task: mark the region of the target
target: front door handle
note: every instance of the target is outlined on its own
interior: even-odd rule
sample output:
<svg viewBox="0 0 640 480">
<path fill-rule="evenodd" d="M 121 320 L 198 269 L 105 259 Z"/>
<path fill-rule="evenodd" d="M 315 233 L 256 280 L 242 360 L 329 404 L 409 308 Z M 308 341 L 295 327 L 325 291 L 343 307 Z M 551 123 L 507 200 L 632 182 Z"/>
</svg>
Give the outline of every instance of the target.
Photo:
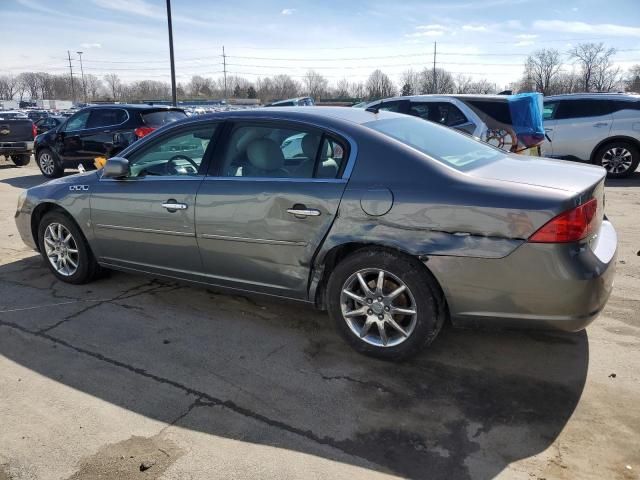
<svg viewBox="0 0 640 480">
<path fill-rule="evenodd" d="M 162 204 L 162 208 L 163 207 L 166 209 L 171 212 L 174 212 L 178 210 L 185 210 L 189 207 L 184 203 L 180 203 L 173 201 L 170 200 Z"/>
<path fill-rule="evenodd" d="M 293 208 L 287 209 L 287 213 L 291 214 L 298 218 L 303 218 L 309 216 L 320 216 L 321 212 L 316 209 L 308 208 L 303 205 L 294 205 Z"/>
<path fill-rule="evenodd" d="M 598 122 L 592 125 L 595 127 L 604 127 L 608 126 L 608 122 Z"/>
</svg>

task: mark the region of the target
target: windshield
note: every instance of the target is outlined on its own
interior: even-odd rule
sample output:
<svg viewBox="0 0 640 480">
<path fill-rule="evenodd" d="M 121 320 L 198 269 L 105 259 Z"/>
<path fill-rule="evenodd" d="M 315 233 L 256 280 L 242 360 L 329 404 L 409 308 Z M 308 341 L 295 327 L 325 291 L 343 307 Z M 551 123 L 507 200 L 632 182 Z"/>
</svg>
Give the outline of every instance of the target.
<svg viewBox="0 0 640 480">
<path fill-rule="evenodd" d="M 27 115 L 23 114 L 19 112 L 0 112 L 0 118 L 3 119 L 28 119 Z"/>
<path fill-rule="evenodd" d="M 183 111 L 179 110 L 164 110 L 160 111 L 142 113 L 142 117 L 144 124 L 150 127 L 157 128 L 165 125 L 188 117 Z"/>
<path fill-rule="evenodd" d="M 421 119 L 407 116 L 402 118 L 387 119 L 364 123 L 363 125 L 395 139 L 418 150 L 443 163 L 459 170 L 468 170 L 504 157 L 505 153 L 490 146 L 449 128 L 439 126 Z"/>
</svg>

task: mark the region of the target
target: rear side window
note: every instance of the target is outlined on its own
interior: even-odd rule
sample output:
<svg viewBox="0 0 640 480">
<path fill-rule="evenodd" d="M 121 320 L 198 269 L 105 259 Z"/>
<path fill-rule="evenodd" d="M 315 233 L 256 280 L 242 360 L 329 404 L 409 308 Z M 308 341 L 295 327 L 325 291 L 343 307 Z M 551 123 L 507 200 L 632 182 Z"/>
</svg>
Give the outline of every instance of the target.
<svg viewBox="0 0 640 480">
<path fill-rule="evenodd" d="M 446 102 L 411 102 L 410 114 L 433 122 L 442 124 L 453 127 L 466 123 L 468 121 L 464 114 L 454 105 Z"/>
<path fill-rule="evenodd" d="M 557 108 L 558 104 L 557 102 L 546 102 L 548 103 L 544 103 L 543 112 L 543 120 L 547 120 L 555 118 L 555 112 Z"/>
<path fill-rule="evenodd" d="M 167 124 L 187 118 L 186 114 L 184 112 L 176 110 L 162 110 L 164 111 L 144 112 L 141 114 L 143 123 L 147 126 L 154 128 L 159 128 Z"/>
<path fill-rule="evenodd" d="M 468 100 L 462 100 L 466 103 L 474 108 L 478 112 L 480 117 L 486 121 L 485 117 L 492 119 L 504 124 L 510 125 L 512 121 L 508 103 L 505 101 L 490 101 Z"/>
<path fill-rule="evenodd" d="M 640 101 L 629 101 L 619 100 L 615 100 L 613 101 L 614 105 L 614 111 L 627 110 L 640 110 Z"/>
<path fill-rule="evenodd" d="M 613 109 L 612 103 L 608 100 L 586 99 L 573 99 L 571 100 L 564 100 L 560 101 L 555 115 L 555 119 L 570 119 L 592 117 L 604 115 L 611 113 Z"/>
<path fill-rule="evenodd" d="M 95 128 L 102 127 L 119 125 L 123 123 L 127 120 L 128 116 L 127 111 L 120 109 L 98 109 L 91 112 L 89 119 L 87 123 L 87 128 Z"/>
</svg>

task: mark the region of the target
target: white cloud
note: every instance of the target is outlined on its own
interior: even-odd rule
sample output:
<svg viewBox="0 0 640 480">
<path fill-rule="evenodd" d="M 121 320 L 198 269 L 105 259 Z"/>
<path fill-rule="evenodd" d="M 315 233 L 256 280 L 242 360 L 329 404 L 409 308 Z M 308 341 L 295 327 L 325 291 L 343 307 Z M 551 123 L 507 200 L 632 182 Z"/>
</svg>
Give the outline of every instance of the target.
<svg viewBox="0 0 640 480">
<path fill-rule="evenodd" d="M 536 38 L 539 36 L 536 34 L 520 34 L 516 36 L 516 38 L 524 40 L 531 40 Z"/>
<path fill-rule="evenodd" d="M 433 37 L 440 36 L 445 34 L 448 30 L 448 28 L 440 24 L 430 24 L 426 25 L 419 25 L 414 28 L 418 31 L 408 34 L 404 36 L 408 38 Z"/>
<path fill-rule="evenodd" d="M 162 7 L 149 3 L 144 0 L 93 0 L 93 3 L 102 8 L 124 12 L 130 14 L 137 15 L 153 19 L 166 20 L 166 9 Z M 198 25 L 211 25 L 208 23 L 197 19 L 177 14 L 172 13 L 172 19 L 175 21 Z"/>
<path fill-rule="evenodd" d="M 613 24 L 589 24 L 584 22 L 553 20 L 538 20 L 533 22 L 533 28 L 539 30 L 568 33 L 585 34 L 592 34 L 612 36 L 620 36 L 627 37 L 629 36 L 640 37 L 640 28 Z"/>
<path fill-rule="evenodd" d="M 444 26 L 440 24 L 430 24 L 426 25 L 420 25 L 415 28 L 418 30 L 444 30 L 448 29 Z"/>
<path fill-rule="evenodd" d="M 534 42 L 529 40 L 524 40 L 522 41 L 517 42 L 513 45 L 516 47 L 522 47 L 529 46 L 534 44 Z"/>
<path fill-rule="evenodd" d="M 82 48 L 89 49 L 98 48 L 96 49 L 102 48 L 102 45 L 99 43 L 83 43 L 80 45 Z"/>
<path fill-rule="evenodd" d="M 282 16 L 283 15 L 293 15 L 296 11 L 296 9 L 290 8 L 286 8 L 281 11 Z"/>
<path fill-rule="evenodd" d="M 484 25 L 463 25 L 461 29 L 465 31 L 480 32 L 484 32 L 488 31 L 488 28 Z"/>
</svg>

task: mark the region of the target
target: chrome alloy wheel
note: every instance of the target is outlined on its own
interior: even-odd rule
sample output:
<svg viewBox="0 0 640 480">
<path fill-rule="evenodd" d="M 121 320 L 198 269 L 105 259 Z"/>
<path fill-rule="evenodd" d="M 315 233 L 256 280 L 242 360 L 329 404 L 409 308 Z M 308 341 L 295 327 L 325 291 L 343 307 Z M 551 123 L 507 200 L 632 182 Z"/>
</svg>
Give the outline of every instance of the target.
<svg viewBox="0 0 640 480">
<path fill-rule="evenodd" d="M 341 293 L 341 307 L 343 318 L 353 333 L 368 344 L 380 347 L 391 347 L 399 345 L 409 338 L 415 328 L 417 321 L 417 306 L 413 295 L 405 283 L 396 276 L 385 270 L 368 268 L 360 270 L 349 277 L 344 284 Z"/>
<path fill-rule="evenodd" d="M 39 164 L 43 172 L 48 175 L 52 175 L 55 169 L 55 165 L 54 160 L 52 155 L 46 152 L 39 154 Z"/>
<path fill-rule="evenodd" d="M 620 174 L 626 172 L 632 167 L 633 157 L 630 151 L 623 147 L 614 147 L 605 152 L 602 158 L 602 165 L 609 173 Z"/>
<path fill-rule="evenodd" d="M 52 223 L 47 226 L 44 235 L 44 245 L 46 254 L 49 261 L 58 274 L 65 276 L 71 276 L 77 271 L 79 263 L 79 254 L 76 241 L 66 227 L 59 223 Z"/>
</svg>

